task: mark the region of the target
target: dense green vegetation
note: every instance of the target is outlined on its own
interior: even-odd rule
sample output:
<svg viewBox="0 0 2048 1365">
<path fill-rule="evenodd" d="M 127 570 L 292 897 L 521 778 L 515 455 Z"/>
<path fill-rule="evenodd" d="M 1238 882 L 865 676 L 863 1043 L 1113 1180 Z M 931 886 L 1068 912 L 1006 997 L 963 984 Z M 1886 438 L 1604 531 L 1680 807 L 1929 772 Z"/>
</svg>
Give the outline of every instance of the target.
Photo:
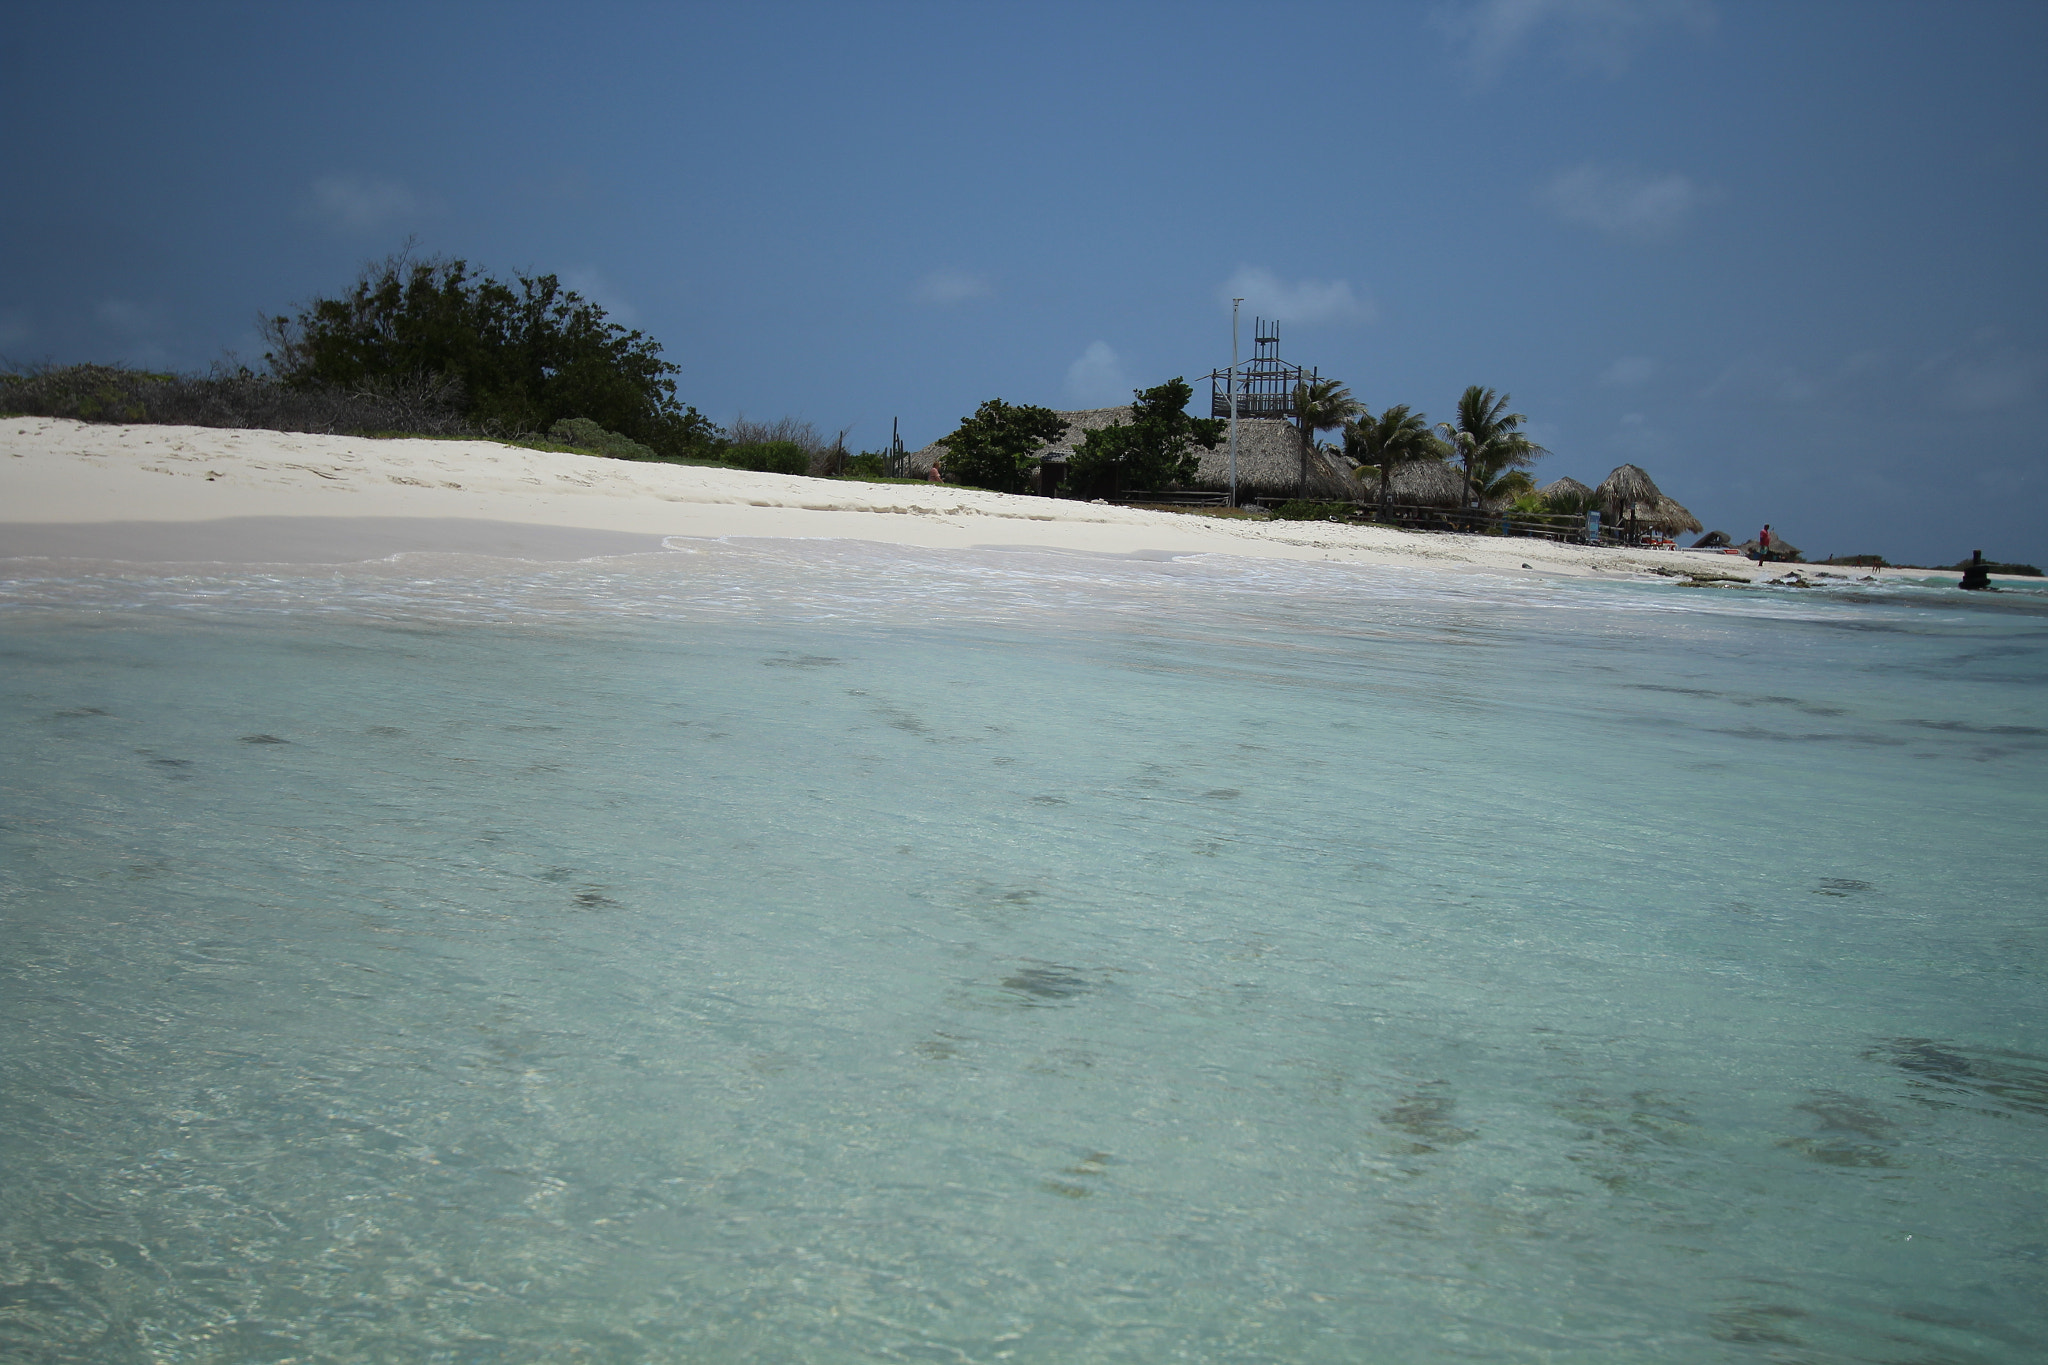
<svg viewBox="0 0 2048 1365">
<path fill-rule="evenodd" d="M 548 430 L 549 439 L 573 448 L 592 451 L 615 458 L 637 460 L 647 460 L 658 458 L 651 449 L 621 434 L 607 430 L 591 419 L 578 417 L 559 420 Z"/>
<path fill-rule="evenodd" d="M 1115 495 L 1126 488 L 1163 489 L 1193 481 L 1200 461 L 1194 447 L 1214 449 L 1228 425 L 1223 419 L 1196 419 L 1185 413 L 1193 389 L 1179 376 L 1165 384 L 1134 392 L 1132 421 L 1089 431 L 1075 451 L 1069 469 L 1078 489 Z"/>
<path fill-rule="evenodd" d="M 888 478 L 889 458 L 885 452 L 863 452 L 850 458 L 842 472 L 841 476 L 870 480 Z"/>
<path fill-rule="evenodd" d="M 346 389 L 324 386 L 291 387 L 245 368 L 218 367 L 206 376 L 181 375 L 105 365 L 87 364 L 0 374 L 0 412 L 106 423 L 156 423 L 227 428 L 365 434 L 471 435 L 462 413 L 460 386 L 437 376 L 399 376 Z"/>
<path fill-rule="evenodd" d="M 1388 406 L 1376 418 L 1361 405 L 1356 417 L 1342 425 L 1346 454 L 1361 462 L 1358 473 L 1375 477 L 1379 488 L 1378 502 L 1383 512 L 1389 502 L 1391 473 L 1397 466 L 1419 460 L 1444 458 L 1445 448 L 1430 430 L 1425 414 L 1411 411 L 1407 404 Z"/>
<path fill-rule="evenodd" d="M 797 442 L 789 440 L 775 440 L 732 445 L 722 452 L 722 459 L 736 467 L 759 472 L 804 475 L 811 470 L 812 454 Z"/>
<path fill-rule="evenodd" d="M 1524 414 L 1509 411 L 1510 396 L 1474 384 L 1468 387 L 1458 400 L 1456 421 L 1438 424 L 1445 442 L 1463 463 L 1467 499 L 1491 500 L 1526 493 L 1534 487 L 1525 469 L 1536 459 L 1549 453 L 1520 430 L 1527 419 Z"/>
<path fill-rule="evenodd" d="M 1064 434 L 1066 422 L 1053 410 L 1029 405 L 1011 405 L 997 398 L 986 401 L 952 433 L 942 439 L 946 447 L 942 470 L 949 481 L 1010 493 L 1025 492 L 1037 469 L 1036 450 Z"/>
<path fill-rule="evenodd" d="M 700 455 L 716 443 L 718 432 L 706 418 L 675 399 L 675 365 L 663 360 L 658 342 L 609 321 L 601 307 L 562 287 L 554 275 L 515 275 L 512 285 L 475 272 L 461 259 L 415 260 L 402 253 L 370 266 L 338 297 L 316 299 L 295 313 L 266 320 L 267 358 L 276 380 L 291 389 L 351 391 L 428 375 L 458 386 L 463 419 L 481 432 L 507 434 L 546 431 L 565 419 L 586 419 L 659 457 Z"/>
<path fill-rule="evenodd" d="M 1297 382 L 1292 395 L 1301 439 L 1298 492 L 1306 498 L 1309 476 L 1308 463 L 1310 450 L 1315 447 L 1315 436 L 1322 430 L 1341 427 L 1365 412 L 1365 406 L 1353 398 L 1348 388 L 1334 379 L 1317 379 Z"/>
</svg>

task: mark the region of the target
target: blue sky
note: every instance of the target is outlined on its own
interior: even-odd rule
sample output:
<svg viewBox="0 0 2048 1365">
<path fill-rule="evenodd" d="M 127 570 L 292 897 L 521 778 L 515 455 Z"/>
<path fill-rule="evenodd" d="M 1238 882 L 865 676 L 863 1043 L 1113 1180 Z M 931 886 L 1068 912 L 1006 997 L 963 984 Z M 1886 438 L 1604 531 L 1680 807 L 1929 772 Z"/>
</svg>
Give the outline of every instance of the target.
<svg viewBox="0 0 2048 1365">
<path fill-rule="evenodd" d="M 940 436 L 984 398 L 1087 407 L 1228 361 L 1228 295 L 1282 321 L 1287 356 L 1345 381 L 1372 408 L 1403 401 L 1443 418 L 1470 382 L 1507 390 L 1552 453 L 1538 472 L 1594 482 L 1628 459 L 1713 526 L 1747 537 L 1767 519 L 1804 550 L 1949 563 L 1972 550 L 2048 564 L 2048 288 L 2048 7 L 2018 4 L 1742 4 L 1695 0 L 1482 0 L 1418 5 L 78 6 L 17 7 L 0 63 L 0 355 L 16 362 L 99 360 L 199 369 L 228 352 L 260 357 L 254 319 L 337 289 L 407 239 L 498 273 L 550 270 L 663 343 L 686 400 L 714 418 L 798 416 L 875 448 L 898 416 L 912 446 Z"/>
</svg>

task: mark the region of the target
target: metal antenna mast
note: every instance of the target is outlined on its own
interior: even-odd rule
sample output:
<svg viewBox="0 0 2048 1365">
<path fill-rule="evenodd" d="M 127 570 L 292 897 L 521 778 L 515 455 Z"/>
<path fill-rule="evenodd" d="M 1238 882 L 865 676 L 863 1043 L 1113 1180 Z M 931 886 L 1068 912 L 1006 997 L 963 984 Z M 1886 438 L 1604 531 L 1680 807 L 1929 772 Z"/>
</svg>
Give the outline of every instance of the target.
<svg viewBox="0 0 2048 1365">
<path fill-rule="evenodd" d="M 1229 462 L 1230 504 L 1234 509 L 1238 504 L 1237 465 L 1237 419 L 1239 406 L 1237 384 L 1238 344 L 1238 314 L 1242 299 L 1233 297 L 1232 353 L 1228 384 L 1229 404 Z"/>
</svg>

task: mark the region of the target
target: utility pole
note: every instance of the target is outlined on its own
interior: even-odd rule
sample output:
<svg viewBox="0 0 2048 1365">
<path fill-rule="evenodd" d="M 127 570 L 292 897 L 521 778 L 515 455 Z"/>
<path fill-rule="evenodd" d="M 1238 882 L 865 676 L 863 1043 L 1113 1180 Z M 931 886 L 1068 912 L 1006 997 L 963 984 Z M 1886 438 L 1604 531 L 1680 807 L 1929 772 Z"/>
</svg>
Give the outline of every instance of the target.
<svg viewBox="0 0 2048 1365">
<path fill-rule="evenodd" d="M 1238 505 L 1237 455 L 1237 424 L 1239 401 L 1237 386 L 1238 344 L 1238 316 L 1242 298 L 1233 298 L 1232 351 L 1228 384 L 1229 404 L 1229 464 L 1230 504 L 1233 509 Z"/>
</svg>

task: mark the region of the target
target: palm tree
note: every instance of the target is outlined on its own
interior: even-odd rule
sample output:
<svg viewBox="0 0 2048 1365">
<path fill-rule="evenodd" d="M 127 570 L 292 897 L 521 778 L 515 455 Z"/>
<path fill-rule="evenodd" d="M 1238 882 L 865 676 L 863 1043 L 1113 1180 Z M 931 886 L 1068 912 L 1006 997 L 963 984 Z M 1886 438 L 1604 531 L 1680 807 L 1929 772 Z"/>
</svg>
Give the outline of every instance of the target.
<svg viewBox="0 0 2048 1365">
<path fill-rule="evenodd" d="M 1510 471 L 1521 469 L 1548 452 L 1520 430 L 1526 415 L 1508 411 L 1510 396 L 1473 384 L 1458 399 L 1456 423 L 1441 423 L 1438 427 L 1464 464 L 1466 502 L 1470 503 L 1475 489 L 1490 490 Z"/>
<path fill-rule="evenodd" d="M 1402 404 L 1388 407 L 1376 418 L 1362 408 L 1359 417 L 1345 424 L 1343 428 L 1346 453 L 1362 462 L 1358 472 L 1362 477 L 1367 467 L 1377 467 L 1380 513 L 1384 517 L 1389 499 L 1391 474 L 1394 466 L 1417 460 L 1442 457 L 1443 448 L 1427 424 L 1426 416 Z"/>
<path fill-rule="evenodd" d="M 1364 411 L 1364 406 L 1351 397 L 1348 387 L 1333 379 L 1318 379 L 1311 381 L 1298 381 L 1293 394 L 1295 413 L 1302 440 L 1299 497 L 1307 498 L 1309 452 L 1313 448 L 1315 432 L 1337 427 Z"/>
<path fill-rule="evenodd" d="M 1482 478 L 1475 486 L 1474 490 L 1481 504 L 1533 495 L 1535 486 L 1532 476 L 1524 469 L 1509 469 L 1491 478 Z"/>
</svg>

